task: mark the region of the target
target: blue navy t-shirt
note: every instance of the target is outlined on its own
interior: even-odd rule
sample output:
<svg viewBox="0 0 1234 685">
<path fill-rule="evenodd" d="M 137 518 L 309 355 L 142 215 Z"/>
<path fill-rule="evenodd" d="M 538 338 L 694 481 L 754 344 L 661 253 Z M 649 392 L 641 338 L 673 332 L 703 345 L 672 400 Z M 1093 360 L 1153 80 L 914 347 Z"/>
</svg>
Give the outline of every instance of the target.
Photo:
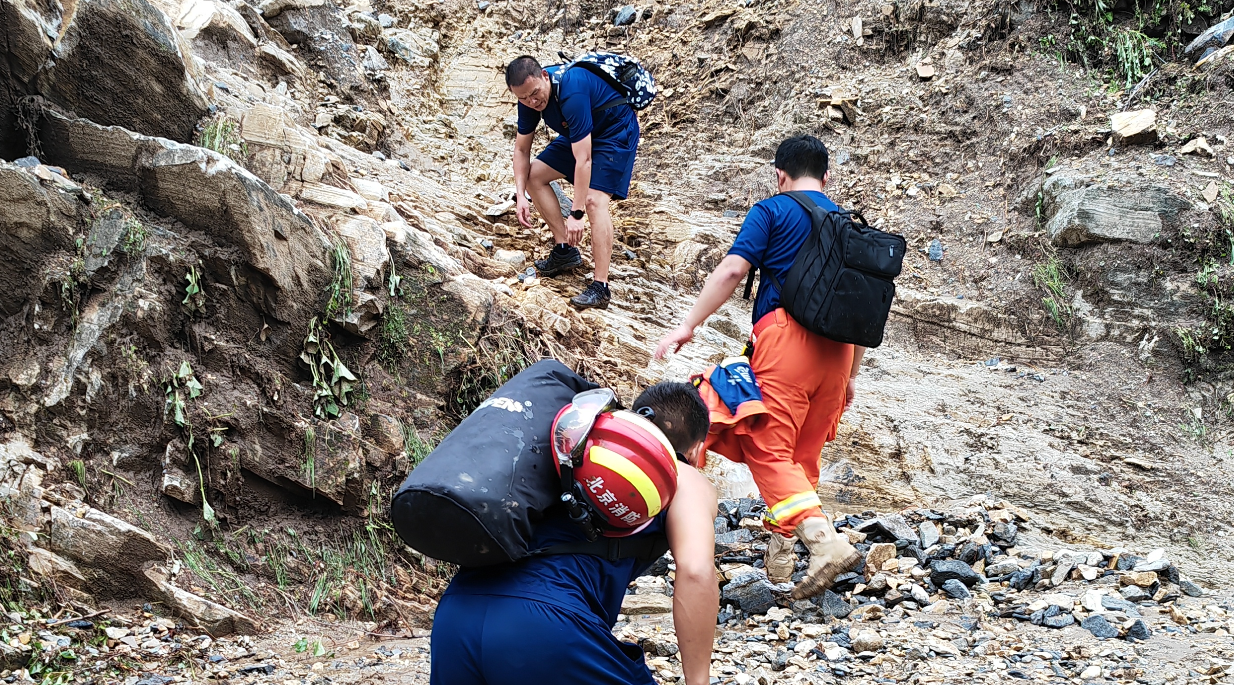
<svg viewBox="0 0 1234 685">
<path fill-rule="evenodd" d="M 512 564 L 459 570 L 444 594 L 493 595 L 536 600 L 583 615 L 590 615 L 601 618 L 609 630 L 615 624 L 629 583 L 644 572 L 650 564 L 631 558 L 612 561 L 591 554 L 560 554 L 528 557 Z M 536 526 L 531 549 L 543 549 L 559 544 L 576 543 L 586 541 L 581 528 L 562 514 L 548 518 Z M 666 513 L 661 513 L 642 531 L 631 538 L 664 533 Z"/>
<path fill-rule="evenodd" d="M 777 195 L 755 204 L 748 213 L 728 254 L 740 256 L 760 270 L 758 291 L 753 312 L 753 320 L 756 324 L 764 315 L 780 307 L 780 288 L 800 249 L 809 236 L 812 226 L 810 214 L 790 196 Z M 835 211 L 839 208 L 823 193 L 816 191 L 806 191 L 821 209 Z"/>
<path fill-rule="evenodd" d="M 518 134 L 532 134 L 542 119 L 550 129 L 565 137 L 571 143 L 576 143 L 591 134 L 593 146 L 602 144 L 606 138 L 626 138 L 619 135 L 628 128 L 639 126 L 633 109 L 626 105 L 619 105 L 600 112 L 593 112 L 599 107 L 623 96 L 600 77 L 581 67 L 575 67 L 561 75 L 560 85 L 553 87 L 557 94 L 550 98 L 544 111 L 540 112 L 518 103 Z M 546 68 L 554 80 L 559 66 Z"/>
</svg>

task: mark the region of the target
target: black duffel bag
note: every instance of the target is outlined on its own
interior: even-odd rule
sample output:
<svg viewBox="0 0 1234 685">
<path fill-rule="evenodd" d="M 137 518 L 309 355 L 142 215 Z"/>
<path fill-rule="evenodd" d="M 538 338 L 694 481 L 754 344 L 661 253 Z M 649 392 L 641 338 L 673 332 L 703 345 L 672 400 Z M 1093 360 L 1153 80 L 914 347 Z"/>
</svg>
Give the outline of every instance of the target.
<svg viewBox="0 0 1234 685">
<path fill-rule="evenodd" d="M 561 485 L 553 460 L 551 443 L 552 425 L 559 410 L 570 403 L 575 394 L 598 387 L 553 359 L 538 361 L 508 381 L 457 426 L 409 475 L 392 500 L 390 517 L 397 532 L 410 547 L 430 557 L 469 567 L 513 562 L 538 550 L 529 550 L 535 526 L 560 499 Z"/>
</svg>

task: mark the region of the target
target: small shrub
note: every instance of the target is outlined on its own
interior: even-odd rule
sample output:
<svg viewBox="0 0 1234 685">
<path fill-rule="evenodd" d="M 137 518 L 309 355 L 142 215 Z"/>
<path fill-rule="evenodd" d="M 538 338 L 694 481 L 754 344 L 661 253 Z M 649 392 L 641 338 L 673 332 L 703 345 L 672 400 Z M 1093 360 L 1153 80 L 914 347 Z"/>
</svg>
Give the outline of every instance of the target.
<svg viewBox="0 0 1234 685">
<path fill-rule="evenodd" d="M 248 155 L 247 147 L 239 134 L 239 124 L 233 120 L 221 117 L 207 122 L 197 136 L 197 145 L 224 155 L 238 162 L 242 162 Z"/>
</svg>

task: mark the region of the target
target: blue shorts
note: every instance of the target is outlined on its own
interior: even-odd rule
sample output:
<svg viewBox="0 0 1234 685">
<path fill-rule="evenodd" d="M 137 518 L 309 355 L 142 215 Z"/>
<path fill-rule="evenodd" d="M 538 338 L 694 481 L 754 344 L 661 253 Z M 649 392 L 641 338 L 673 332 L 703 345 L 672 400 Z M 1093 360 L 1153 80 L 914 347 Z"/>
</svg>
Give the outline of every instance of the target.
<svg viewBox="0 0 1234 685">
<path fill-rule="evenodd" d="M 637 127 L 630 127 L 612 139 L 593 140 L 590 188 L 608 193 L 613 199 L 622 200 L 628 196 L 640 133 Z M 536 158 L 560 173 L 572 184 L 576 162 L 568 139 L 564 136 L 557 136 Z"/>
<path fill-rule="evenodd" d="M 619 642 L 597 617 L 580 614 L 530 599 L 489 595 L 448 594 L 442 598 L 435 613 L 432 632 L 430 685 L 542 685 L 586 683 L 590 685 L 657 685 L 645 663 L 643 652 L 637 645 Z"/>
</svg>

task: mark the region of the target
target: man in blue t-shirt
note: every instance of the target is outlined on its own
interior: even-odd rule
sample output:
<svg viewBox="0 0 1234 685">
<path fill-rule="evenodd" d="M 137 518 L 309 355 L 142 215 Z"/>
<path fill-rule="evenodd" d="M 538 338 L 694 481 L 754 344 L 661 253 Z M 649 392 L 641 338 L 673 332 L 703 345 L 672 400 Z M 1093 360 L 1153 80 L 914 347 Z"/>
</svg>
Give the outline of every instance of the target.
<svg viewBox="0 0 1234 685">
<path fill-rule="evenodd" d="M 577 247 L 584 234 L 584 215 L 591 222 L 594 281 L 570 302 L 578 308 L 607 307 L 612 297 L 607 281 L 613 243 L 613 225 L 609 209 L 610 200 L 627 198 L 640 132 L 636 113 L 624 101 L 624 97 L 600 77 L 581 67 L 561 71 L 558 66 L 546 71 L 533 56 L 518 57 L 506 69 L 506 84 L 518 100 L 518 126 L 513 160 L 517 217 L 521 225 L 532 228 L 528 194 L 552 232 L 555 244 L 549 256 L 534 263 L 541 277 L 549 277 L 573 270 L 584 263 Z M 575 189 L 571 210 L 564 222 L 559 202 L 550 182 L 565 178 Z M 533 161 L 530 156 L 533 135 L 540 121 L 559 134 Z"/>
<path fill-rule="evenodd" d="M 663 338 L 654 352 L 657 359 L 689 342 L 698 327 L 727 300 L 752 267 L 760 270 L 760 284 L 754 310 L 750 366 L 761 391 L 766 411 L 734 423 L 729 430 L 713 433 L 706 447 L 748 466 L 768 508 L 763 524 L 772 532 L 764 563 L 772 582 L 789 582 L 795 569 L 794 544 L 799 537 L 811 554 L 807 575 L 792 593 L 796 600 L 818 594 L 831 585 L 837 575 L 854 567 L 862 557 L 845 537 L 838 535 L 817 494 L 823 445 L 835 437 L 842 411 L 852 403 L 864 348 L 832 341 L 809 331 L 792 319 L 780 305 L 780 287 L 812 229 L 811 216 L 790 196 L 778 195 L 759 202 L 750 210 L 729 252 L 709 278 L 683 324 Z M 836 205 L 822 192 L 829 179 L 826 145 L 813 136 L 802 135 L 784 140 L 775 153 L 775 170 L 779 192 L 803 191 L 824 210 L 836 210 Z"/>
</svg>

